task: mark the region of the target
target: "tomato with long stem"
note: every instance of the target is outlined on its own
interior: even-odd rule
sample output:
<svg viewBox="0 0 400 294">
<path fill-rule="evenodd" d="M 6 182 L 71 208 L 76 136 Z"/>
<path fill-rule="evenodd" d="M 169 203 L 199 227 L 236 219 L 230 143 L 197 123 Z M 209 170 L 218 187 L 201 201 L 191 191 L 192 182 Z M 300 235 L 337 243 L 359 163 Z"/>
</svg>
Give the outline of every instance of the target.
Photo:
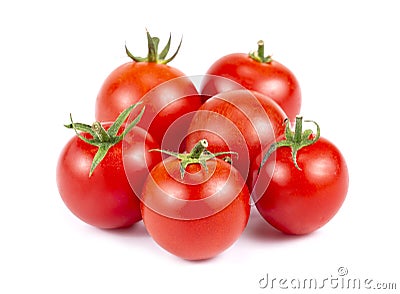
<svg viewBox="0 0 400 294">
<path fill-rule="evenodd" d="M 96 120 L 101 121 L 112 121 L 125 109 L 131 105 L 140 101 L 147 109 L 138 125 L 150 133 L 160 146 L 161 145 L 165 132 L 171 124 L 185 114 L 190 113 L 198 109 L 202 102 L 197 90 L 190 78 L 186 77 L 184 73 L 177 69 L 168 65 L 177 55 L 180 48 L 182 40 L 174 54 L 171 57 L 167 58 L 171 43 L 171 36 L 162 51 L 158 53 L 159 38 L 153 37 L 147 31 L 148 53 L 147 57 L 138 57 L 133 55 L 125 45 L 126 53 L 132 60 L 119 66 L 109 74 L 103 83 L 100 89 L 96 100 L 95 113 Z M 136 116 L 136 113 L 131 114 Z M 164 84 L 169 81 L 170 83 Z"/>
</svg>

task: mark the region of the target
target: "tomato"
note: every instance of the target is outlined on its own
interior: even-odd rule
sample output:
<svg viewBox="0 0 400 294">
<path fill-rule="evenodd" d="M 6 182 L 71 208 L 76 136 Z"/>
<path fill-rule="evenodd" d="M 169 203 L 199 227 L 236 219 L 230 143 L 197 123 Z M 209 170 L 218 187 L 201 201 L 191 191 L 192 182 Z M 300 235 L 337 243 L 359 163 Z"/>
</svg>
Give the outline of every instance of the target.
<svg viewBox="0 0 400 294">
<path fill-rule="evenodd" d="M 167 158 L 153 168 L 143 188 L 141 210 L 145 227 L 156 243 L 170 253 L 187 260 L 198 260 L 211 258 L 221 253 L 233 244 L 239 237 L 245 228 L 249 219 L 250 207 L 249 203 L 250 197 L 248 189 L 243 179 L 238 171 L 228 163 L 203 150 L 207 145 L 207 140 L 201 140 L 189 154 L 176 154 Z M 193 156 L 195 152 L 197 147 L 197 156 Z M 203 148 L 199 150 L 199 146 Z"/>
<path fill-rule="evenodd" d="M 224 56 L 213 63 L 207 71 L 209 78 L 203 83 L 201 93 L 211 96 L 221 92 L 239 88 L 232 84 L 227 84 L 222 80 L 213 78 L 213 76 L 221 76 L 232 80 L 248 89 L 260 92 L 274 99 L 281 107 L 285 112 L 291 121 L 294 121 L 295 117 L 299 112 L 301 107 L 301 92 L 299 84 L 295 76 L 289 69 L 279 62 L 272 59 L 271 56 L 264 57 L 264 45 L 263 41 L 259 41 L 258 46 L 258 51 L 249 54 L 239 53 L 235 53 Z"/>
<path fill-rule="evenodd" d="M 247 178 L 252 159 L 256 157 L 261 151 L 263 147 L 273 142 L 277 136 L 283 134 L 285 128 L 282 122 L 285 118 L 285 115 L 281 108 L 270 98 L 260 93 L 247 90 L 234 90 L 220 93 L 207 100 L 199 109 L 195 114 L 190 124 L 186 140 L 188 149 L 192 148 L 197 142 L 203 138 L 207 139 L 209 143 L 211 152 L 234 151 L 239 155 L 232 158 L 232 163 L 241 173 L 246 180 Z"/>
<path fill-rule="evenodd" d="M 301 134 L 301 117 L 296 117 L 296 132 L 290 133 L 288 123 L 286 135 L 281 137 L 267 150 L 258 156 L 254 164 L 259 167 L 263 156 L 264 160 L 258 178 L 254 173 L 252 177 L 254 188 L 252 195 L 255 199 L 257 209 L 262 217 L 275 228 L 285 233 L 298 235 L 310 233 L 320 228 L 332 219 L 344 202 L 348 189 L 349 179 L 347 166 L 344 157 L 336 146 L 325 138 L 319 136 L 319 127 L 317 127 L 317 135 L 312 134 L 310 129 Z M 267 157 L 273 151 L 274 157 Z"/>
<path fill-rule="evenodd" d="M 141 101 L 146 110 L 138 124 L 141 127 L 147 130 L 163 149 L 176 150 L 184 139 L 188 129 L 191 119 L 202 103 L 202 99 L 189 77 L 179 77 L 170 80 L 156 87 L 143 96 Z M 137 117 L 139 109 L 132 111 L 131 117 Z"/>
<path fill-rule="evenodd" d="M 151 153 L 147 151 L 159 146 L 144 129 L 137 127 L 107 123 L 101 125 L 97 124 L 100 136 L 109 136 L 110 140 L 96 141 L 97 133 L 90 130 L 91 126 L 80 124 L 71 123 L 68 127 L 78 130 L 88 130 L 70 139 L 63 149 L 59 157 L 56 172 L 57 185 L 62 199 L 69 210 L 81 220 L 93 226 L 106 229 L 128 227 L 141 220 L 139 198 L 133 190 L 125 174 L 123 159 L 124 154 L 125 165 L 136 166 L 134 176 L 136 177 L 134 185 L 137 193 L 141 192 L 141 188 L 150 169 L 162 159 L 158 153 Z M 120 137 L 124 133 L 124 149 Z M 118 126 L 118 134 L 113 135 L 112 129 L 116 130 Z M 125 133 L 130 128 L 129 132 Z"/>
<path fill-rule="evenodd" d="M 97 97 L 95 109 L 95 116 L 97 121 L 112 121 L 118 116 L 121 111 L 132 104 L 137 102 L 150 90 L 162 83 L 166 81 L 183 75 L 183 73 L 178 70 L 163 64 L 142 62 L 128 62 L 118 67 L 113 71 L 111 72 L 102 85 Z"/>
<path fill-rule="evenodd" d="M 180 46 L 171 58 L 165 59 L 169 49 L 171 37 L 165 47 L 159 55 L 157 51 L 158 47 L 159 39 L 155 37 L 151 37 L 147 31 L 148 46 L 149 52 L 146 58 L 135 57 L 126 49 L 128 56 L 132 58 L 132 61 L 121 65 L 111 72 L 102 85 L 100 89 L 96 100 L 95 113 L 96 120 L 101 121 L 112 121 L 125 109 L 129 106 L 143 99 L 143 105 L 148 109 L 138 126 L 147 130 L 159 144 L 161 144 L 164 133 L 169 125 L 183 114 L 196 110 L 202 103 L 200 97 L 195 96 L 198 94 L 196 88 L 188 77 L 185 77 L 184 73 L 173 67 L 167 65 L 178 53 Z M 164 86 L 155 93 L 149 94 L 149 92 L 158 86 L 170 80 L 175 80 L 174 82 Z M 148 93 L 147 98 L 143 98 Z M 194 98 L 190 98 L 191 94 Z"/>
</svg>

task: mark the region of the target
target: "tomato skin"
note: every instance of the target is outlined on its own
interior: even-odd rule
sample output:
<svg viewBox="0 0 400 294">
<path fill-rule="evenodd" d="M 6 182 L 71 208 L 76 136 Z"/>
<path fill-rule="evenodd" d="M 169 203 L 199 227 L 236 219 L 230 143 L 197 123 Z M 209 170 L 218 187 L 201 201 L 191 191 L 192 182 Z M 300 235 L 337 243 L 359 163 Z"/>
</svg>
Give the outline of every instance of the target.
<svg viewBox="0 0 400 294">
<path fill-rule="evenodd" d="M 96 120 L 101 121 L 113 121 L 125 109 L 138 101 L 142 101 L 142 106 L 146 107 L 144 114 L 137 126 L 141 127 L 150 133 L 160 146 L 163 145 L 163 141 L 165 133 L 171 124 L 186 114 L 196 111 L 202 105 L 202 100 L 197 90 L 192 81 L 177 69 L 164 64 L 148 62 L 130 62 L 120 66 L 111 73 L 104 82 L 97 96 L 95 114 Z M 163 148 L 168 149 L 175 149 L 172 139 L 165 143 Z M 131 113 L 131 117 L 135 118 L 140 110 L 136 109 Z M 186 132 L 188 126 L 180 126 Z"/>
<path fill-rule="evenodd" d="M 83 221 L 98 228 L 109 229 L 128 227 L 141 220 L 139 200 L 132 189 L 127 179 L 123 165 L 122 146 L 122 141 L 110 148 L 106 156 L 96 168 L 90 178 L 89 172 L 94 156 L 99 149 L 74 136 L 67 143 L 60 154 L 56 171 L 56 178 L 59 191 L 62 199 L 71 212 Z M 136 181 L 137 188 L 144 184 L 144 174 L 162 159 L 158 153 L 149 153 L 148 150 L 158 146 L 145 130 L 135 127 L 125 136 L 125 141 L 132 141 L 131 145 L 123 151 L 132 155 L 127 157 L 133 162 L 127 164 L 136 164 L 142 167 L 137 172 L 142 178 L 138 177 Z M 107 128 L 111 125 L 106 123 L 103 127 Z M 85 137 L 90 138 L 89 134 L 83 133 Z"/>
<path fill-rule="evenodd" d="M 95 117 L 97 121 L 114 121 L 121 112 L 132 104 L 136 103 L 149 91 L 162 83 L 174 78 L 185 76 L 182 72 L 175 68 L 167 65 L 151 62 L 138 62 L 132 61 L 121 65 L 111 72 L 103 83 L 97 96 L 95 108 Z"/>
<path fill-rule="evenodd" d="M 254 162 L 252 179 L 254 188 L 253 193 L 257 208 L 263 218 L 275 228 L 285 233 L 298 235 L 311 233 L 324 225 L 332 219 L 344 202 L 348 190 L 349 180 L 348 169 L 344 158 L 340 151 L 327 139 L 320 137 L 315 143 L 299 150 L 297 154 L 297 161 L 301 170 L 297 169 L 293 162 L 290 147 L 279 147 L 275 152 L 275 157 L 267 160 L 260 173 L 258 180 L 255 174 L 262 158 L 261 153 Z"/>
<path fill-rule="evenodd" d="M 233 156 L 233 164 L 241 173 L 244 178 L 247 179 L 251 162 L 261 151 L 263 147 L 275 141 L 275 138 L 284 133 L 285 127 L 283 122 L 285 118 L 285 114 L 282 110 L 272 99 L 258 92 L 245 90 L 234 90 L 220 93 L 207 100 L 197 111 L 192 120 L 188 132 L 187 141 L 187 148 L 190 149 L 200 140 L 205 137 L 209 143 L 209 151 L 215 153 L 225 151 L 230 151 L 237 152 L 239 156 Z"/>
<path fill-rule="evenodd" d="M 274 60 L 268 63 L 264 63 L 253 60 L 248 54 L 240 53 L 234 53 L 222 57 L 213 63 L 206 73 L 209 75 L 221 76 L 232 80 L 243 86 L 247 89 L 256 91 L 270 97 L 278 103 L 292 122 L 296 116 L 299 112 L 301 107 L 301 93 L 300 86 L 294 74 L 286 67 L 282 64 Z M 201 92 L 210 95 L 214 95 L 223 91 L 227 91 L 231 87 L 237 88 L 233 84 L 221 83 L 217 80 L 210 78 L 207 82 L 203 84 Z"/>
<path fill-rule="evenodd" d="M 201 105 L 202 101 L 201 97 L 198 93 L 196 88 L 189 77 L 178 77 L 163 83 L 152 89 L 146 94 L 141 99 L 142 104 L 146 109 L 141 119 L 137 125 L 147 130 L 163 149 L 172 150 L 178 150 L 180 139 L 184 138 L 187 132 L 191 118 Z M 131 113 L 131 117 L 135 118 L 141 109 L 138 108 Z"/>
<path fill-rule="evenodd" d="M 197 164 L 188 165 L 183 179 L 180 180 L 179 163 L 177 159 L 169 157 L 153 169 L 145 184 L 142 195 L 141 209 L 144 223 L 147 230 L 154 240 L 163 248 L 170 253 L 187 260 L 198 260 L 211 258 L 221 253 L 233 244 L 239 237 L 245 228 L 249 218 L 250 208 L 249 201 L 250 197 L 248 189 L 240 173 L 229 164 L 219 159 L 207 161 L 208 173 Z"/>
</svg>

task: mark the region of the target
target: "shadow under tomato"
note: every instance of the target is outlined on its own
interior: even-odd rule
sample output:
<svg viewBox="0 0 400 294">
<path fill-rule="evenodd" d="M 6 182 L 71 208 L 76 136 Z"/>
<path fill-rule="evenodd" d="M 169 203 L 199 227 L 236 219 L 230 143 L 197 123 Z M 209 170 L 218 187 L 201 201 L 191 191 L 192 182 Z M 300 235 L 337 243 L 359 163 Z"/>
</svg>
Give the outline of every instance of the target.
<svg viewBox="0 0 400 294">
<path fill-rule="evenodd" d="M 139 221 L 131 226 L 130 227 L 114 229 L 100 229 L 104 232 L 110 234 L 115 235 L 126 238 L 150 238 L 150 237 L 143 223 L 143 221 Z"/>
<path fill-rule="evenodd" d="M 255 241 L 262 242 L 292 242 L 307 238 L 314 233 L 305 235 L 291 235 L 283 233 L 276 229 L 272 226 L 265 220 L 264 220 L 255 207 L 252 207 L 252 209 L 248 224 L 245 233 L 245 238 L 249 238 Z"/>
</svg>

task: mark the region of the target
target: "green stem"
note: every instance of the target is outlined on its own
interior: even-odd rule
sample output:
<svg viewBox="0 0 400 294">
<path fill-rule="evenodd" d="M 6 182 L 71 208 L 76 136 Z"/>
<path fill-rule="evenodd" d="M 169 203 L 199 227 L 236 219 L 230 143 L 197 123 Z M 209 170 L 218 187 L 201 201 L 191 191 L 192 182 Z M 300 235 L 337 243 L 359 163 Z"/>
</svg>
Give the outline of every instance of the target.
<svg viewBox="0 0 400 294">
<path fill-rule="evenodd" d="M 250 52 L 249 55 L 252 59 L 258 62 L 263 63 L 268 63 L 272 62 L 272 58 L 270 55 L 266 56 L 265 55 L 264 42 L 263 40 L 259 40 L 257 43 L 258 47 L 257 51 Z"/>
<path fill-rule="evenodd" d="M 285 121 L 286 125 L 285 134 L 285 139 L 273 143 L 267 151 L 263 158 L 257 173 L 260 173 L 262 167 L 266 162 L 271 155 L 271 154 L 275 152 L 278 148 L 287 147 L 291 148 L 292 159 L 295 166 L 298 170 L 301 170 L 297 162 L 297 154 L 299 150 L 305 147 L 313 144 L 319 139 L 320 135 L 320 128 L 318 124 L 314 121 L 307 120 L 304 122 L 309 122 L 313 123 L 316 127 L 316 134 L 314 135 L 312 130 L 308 129 L 304 131 L 302 130 L 303 120 L 302 116 L 296 116 L 295 127 L 294 133 L 290 128 L 290 122 L 287 118 Z"/>
<path fill-rule="evenodd" d="M 201 156 L 208 146 L 208 142 L 206 139 L 202 139 L 194 146 L 190 153 L 188 157 L 192 159 L 199 159 L 200 157 Z"/>
<path fill-rule="evenodd" d="M 148 31 L 146 30 L 147 39 L 148 43 L 148 53 L 146 57 L 141 57 L 133 55 L 128 49 L 125 44 L 125 49 L 126 53 L 133 61 L 138 62 L 145 62 L 162 64 L 166 64 L 170 62 L 175 58 L 179 51 L 182 43 L 182 37 L 178 46 L 178 47 L 171 57 L 167 58 L 167 54 L 169 53 L 171 42 L 171 33 L 167 43 L 160 53 L 158 53 L 160 40 L 158 37 L 152 37 Z"/>
<path fill-rule="evenodd" d="M 158 47 L 159 41 L 160 41 L 158 37 L 151 37 L 151 36 L 147 30 L 148 48 L 148 62 L 153 63 L 157 63 L 158 61 Z"/>
<path fill-rule="evenodd" d="M 296 116 L 295 124 L 294 139 L 295 142 L 300 143 L 302 138 L 302 124 L 303 118 L 300 116 Z"/>
<path fill-rule="evenodd" d="M 94 156 L 91 167 L 90 166 L 89 177 L 90 177 L 98 165 L 104 158 L 107 154 L 110 148 L 111 148 L 123 140 L 124 136 L 138 123 L 142 116 L 144 112 L 145 106 L 136 118 L 126 126 L 125 130 L 123 131 L 121 135 L 118 135 L 119 130 L 123 124 L 127 119 L 132 111 L 137 105 L 142 104 L 139 102 L 124 110 L 106 131 L 103 125 L 99 122 L 94 122 L 91 126 L 86 124 L 78 123 L 74 123 L 72 119 L 72 115 L 70 115 L 71 124 L 65 124 L 65 127 L 74 129 L 75 133 L 80 139 L 89 144 L 98 148 L 97 152 Z M 93 138 L 87 138 L 78 132 L 85 132 L 90 134 Z"/>
<path fill-rule="evenodd" d="M 95 133 L 100 141 L 101 142 L 109 142 L 111 141 L 111 137 L 110 136 L 101 124 L 100 122 L 94 122 L 92 125 L 92 129 Z"/>
<path fill-rule="evenodd" d="M 184 178 L 185 171 L 187 166 L 191 164 L 199 164 L 207 171 L 207 161 L 219 156 L 228 155 L 237 155 L 237 153 L 228 151 L 229 152 L 222 152 L 212 153 L 207 150 L 208 145 L 208 141 L 206 139 L 202 139 L 193 147 L 190 153 L 179 153 L 171 151 L 158 149 L 152 149 L 148 152 L 156 151 L 172 156 L 176 157 L 180 162 L 180 168 L 181 178 Z"/>
<path fill-rule="evenodd" d="M 261 58 L 259 59 L 264 59 L 264 42 L 263 40 L 259 40 L 257 44 L 258 46 L 258 56 Z"/>
</svg>

